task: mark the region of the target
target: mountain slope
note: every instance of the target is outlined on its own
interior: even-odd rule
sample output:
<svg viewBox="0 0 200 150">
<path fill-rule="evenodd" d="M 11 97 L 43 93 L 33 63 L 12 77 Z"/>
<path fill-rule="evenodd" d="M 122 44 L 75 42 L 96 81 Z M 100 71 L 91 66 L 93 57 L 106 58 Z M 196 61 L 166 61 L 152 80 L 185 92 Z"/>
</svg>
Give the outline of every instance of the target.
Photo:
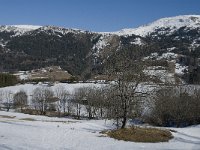
<svg viewBox="0 0 200 150">
<path fill-rule="evenodd" d="M 112 62 L 114 68 L 119 61 L 123 61 L 124 59 L 149 61 L 152 68 L 164 68 L 167 74 L 173 73 L 174 78 L 177 74 L 179 78 L 183 78 L 185 81 L 193 83 L 200 83 L 200 16 L 198 15 L 186 15 L 184 16 L 180 16 L 160 19 L 150 24 L 133 29 L 124 29 L 118 32 L 102 33 L 93 32 L 74 29 L 70 29 L 52 26 L 38 26 L 24 25 L 0 26 L 0 71 L 7 71 L 28 70 L 55 65 L 53 66 L 60 66 L 73 75 L 75 75 L 85 79 L 88 79 L 97 75 L 105 75 L 105 67 Z"/>
</svg>

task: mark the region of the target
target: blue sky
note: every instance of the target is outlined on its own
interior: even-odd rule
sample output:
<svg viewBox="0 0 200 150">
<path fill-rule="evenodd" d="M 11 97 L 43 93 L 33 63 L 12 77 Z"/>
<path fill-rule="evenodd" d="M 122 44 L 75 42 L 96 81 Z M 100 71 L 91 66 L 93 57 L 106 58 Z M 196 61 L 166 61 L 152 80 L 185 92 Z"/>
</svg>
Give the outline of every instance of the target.
<svg viewBox="0 0 200 150">
<path fill-rule="evenodd" d="M 149 23 L 155 20 L 163 17 L 167 17 L 181 15 L 193 14 L 200 15 L 200 0 L 0 0 L 0 25 L 13 24 L 22 24 L 45 25 L 52 25 L 64 27 L 76 28 L 89 30 L 94 31 L 115 31 L 119 30 L 123 28 L 130 28 L 135 27 Z"/>
</svg>

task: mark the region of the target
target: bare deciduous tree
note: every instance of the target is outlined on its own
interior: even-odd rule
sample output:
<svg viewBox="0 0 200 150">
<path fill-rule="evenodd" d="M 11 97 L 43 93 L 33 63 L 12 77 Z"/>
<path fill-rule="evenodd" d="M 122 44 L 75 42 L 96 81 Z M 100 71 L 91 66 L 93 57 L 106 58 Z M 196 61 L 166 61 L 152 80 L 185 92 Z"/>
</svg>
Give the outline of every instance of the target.
<svg viewBox="0 0 200 150">
<path fill-rule="evenodd" d="M 69 96 L 70 96 L 69 92 L 67 91 L 66 90 L 63 86 L 60 86 L 56 88 L 55 91 L 55 95 L 59 100 L 57 102 L 57 107 L 60 115 L 61 109 L 62 109 L 65 114 L 66 111 L 66 105 L 67 103 L 67 107 L 68 113 L 70 113 L 71 107 L 69 100 Z"/>
<path fill-rule="evenodd" d="M 77 88 L 79 89 L 75 89 L 74 96 L 74 97 L 72 101 L 75 105 L 76 111 L 76 115 L 78 119 L 80 119 L 80 115 L 82 106 L 86 100 L 85 93 L 85 88 Z"/>
<path fill-rule="evenodd" d="M 0 110 L 2 105 L 3 99 L 3 92 L 4 91 L 0 90 Z"/>
<path fill-rule="evenodd" d="M 197 124 L 200 120 L 200 116 L 199 118 L 200 113 L 199 111 L 200 107 L 199 92 L 199 90 L 195 90 L 195 92 L 191 94 L 191 90 L 187 91 L 188 87 L 186 86 L 181 85 L 177 85 L 175 86 L 165 86 L 159 90 L 158 91 L 156 96 L 154 100 L 154 105 L 150 114 L 150 122 L 151 122 L 157 125 L 164 126 L 177 126 L 177 127 L 190 125 L 191 124 Z"/>
<path fill-rule="evenodd" d="M 16 93 L 15 93 L 13 97 L 13 103 L 15 107 L 20 107 L 21 108 L 21 112 L 24 106 L 25 107 L 26 106 L 28 101 L 27 102 L 28 97 L 25 91 L 20 91 Z"/>
<path fill-rule="evenodd" d="M 43 88 L 37 88 L 33 91 L 32 100 L 33 105 L 34 103 L 35 108 L 39 108 L 39 109 L 41 113 L 41 114 L 45 114 L 46 111 L 49 105 L 50 104 L 56 101 L 55 97 L 54 99 L 54 94 L 52 90 L 50 88 L 46 88 L 47 87 Z"/>
<path fill-rule="evenodd" d="M 127 120 L 129 117 L 133 117 L 135 116 L 130 116 L 131 113 L 132 115 L 138 111 L 135 111 L 136 107 L 134 106 L 138 105 L 140 99 L 138 97 L 139 94 L 137 89 L 138 89 L 139 84 L 143 82 L 148 81 L 148 77 L 144 72 L 145 67 L 146 67 L 144 62 L 137 61 L 133 61 L 132 59 L 125 57 L 128 55 L 124 53 L 123 52 L 121 56 L 118 56 L 114 57 L 118 60 L 116 60 L 114 66 L 112 61 L 108 65 L 107 70 L 107 74 L 109 74 L 113 76 L 115 81 L 116 82 L 112 84 L 112 90 L 111 94 L 112 94 L 111 98 L 115 100 L 115 109 L 117 116 L 117 121 L 119 118 L 123 121 L 120 122 L 122 123 L 121 128 L 125 128 Z M 143 94 L 145 93 L 140 93 Z"/>
<path fill-rule="evenodd" d="M 12 105 L 13 100 L 13 96 L 11 91 L 3 91 L 3 97 L 6 102 L 5 101 L 5 106 L 7 110 L 8 111 L 9 111 Z"/>
</svg>

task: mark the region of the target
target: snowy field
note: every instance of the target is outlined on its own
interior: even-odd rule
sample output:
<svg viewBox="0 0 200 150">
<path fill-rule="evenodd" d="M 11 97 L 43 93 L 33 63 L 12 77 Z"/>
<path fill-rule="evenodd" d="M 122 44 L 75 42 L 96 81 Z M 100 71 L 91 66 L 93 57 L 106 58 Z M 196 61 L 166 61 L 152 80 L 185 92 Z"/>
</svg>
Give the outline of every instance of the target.
<svg viewBox="0 0 200 150">
<path fill-rule="evenodd" d="M 108 121 L 102 120 L 76 120 L 64 118 L 52 118 L 41 116 L 36 116 L 18 113 L 0 111 L 0 150 L 134 150 L 139 150 L 143 149 L 152 150 L 172 149 L 189 150 L 200 150 L 200 125 L 184 128 L 172 128 L 178 132 L 173 134 L 175 138 L 168 142 L 158 143 L 139 143 L 120 141 L 107 137 L 106 137 L 99 133 L 100 131 L 113 128 L 112 123 Z M 34 121 L 30 121 L 26 120 L 27 118 Z"/>
<path fill-rule="evenodd" d="M 13 86 L 3 87 L 5 88 L 0 88 L 0 90 L 11 91 L 12 94 L 13 92 L 13 94 L 21 90 L 25 91 L 28 95 L 31 95 L 34 89 L 38 88 L 39 87 L 49 87 L 54 91 L 57 87 L 61 86 L 67 90 L 68 92 L 73 93 L 75 89 L 82 87 L 98 87 L 105 86 L 105 84 L 101 84 L 87 83 L 76 83 L 72 84 L 64 83 L 59 83 L 52 85 L 54 86 L 50 86 L 47 84 L 40 83 L 38 84 L 21 84 Z"/>
<path fill-rule="evenodd" d="M 39 87 L 48 87 L 52 89 L 54 92 L 58 87 L 62 87 L 67 91 L 72 94 L 74 93 L 75 89 L 77 89 L 83 87 L 96 87 L 98 88 L 108 86 L 108 84 L 90 83 L 75 83 L 71 84 L 65 83 L 56 83 L 52 86 L 47 85 L 49 84 L 40 83 L 38 84 L 20 84 L 13 86 L 11 86 L 0 88 L 0 91 L 8 91 L 13 95 L 21 90 L 25 91 L 29 97 L 30 99 L 33 92 L 33 90 Z M 139 90 L 137 91 L 144 91 L 142 92 L 149 91 L 153 90 L 156 86 L 157 85 L 151 84 L 148 85 L 144 83 L 145 84 L 140 84 L 137 89 Z M 188 91 L 190 93 L 196 89 L 200 89 L 200 86 L 198 85 L 188 85 L 186 86 L 185 87 L 186 91 Z"/>
<path fill-rule="evenodd" d="M 77 120 L 66 118 L 55 118 L 51 117 L 29 115 L 20 113 L 0 111 L 0 150 L 138 150 L 144 149 L 151 150 L 177 150 L 175 149 L 184 150 L 200 150 L 200 125 L 183 128 L 170 128 L 178 132 L 173 132 L 174 138 L 168 142 L 158 143 L 139 143 L 120 141 L 107 137 L 99 132 L 101 131 L 114 128 L 112 121 L 98 120 Z M 0 90 L 4 90 L 9 91 L 13 94 L 21 90 L 26 91 L 30 99 L 33 90 L 38 87 L 48 86 L 44 84 L 39 84 L 35 85 L 31 84 L 25 84 L 23 85 L 19 85 L 2 88 Z M 82 87 L 90 87 L 94 86 L 98 87 L 105 86 L 104 84 L 84 83 L 72 84 L 58 83 L 51 87 L 54 91 L 58 86 L 62 86 L 71 93 L 77 88 Z"/>
<path fill-rule="evenodd" d="M 98 87 L 107 86 L 104 84 L 86 83 L 79 83 L 73 84 L 63 83 L 59 83 L 52 85 L 54 86 L 49 86 L 48 84 L 40 83 L 38 84 L 20 84 L 13 86 L 11 86 L 0 88 L 0 91 L 10 91 L 8 92 L 12 94 L 13 97 L 13 95 L 21 90 L 25 91 L 27 93 L 29 101 L 31 99 L 31 95 L 33 94 L 34 89 L 38 88 L 39 87 L 48 87 L 54 91 L 55 91 L 56 88 L 61 87 L 63 88 L 70 93 L 71 93 L 72 95 L 76 88 L 77 89 L 81 87 Z"/>
</svg>

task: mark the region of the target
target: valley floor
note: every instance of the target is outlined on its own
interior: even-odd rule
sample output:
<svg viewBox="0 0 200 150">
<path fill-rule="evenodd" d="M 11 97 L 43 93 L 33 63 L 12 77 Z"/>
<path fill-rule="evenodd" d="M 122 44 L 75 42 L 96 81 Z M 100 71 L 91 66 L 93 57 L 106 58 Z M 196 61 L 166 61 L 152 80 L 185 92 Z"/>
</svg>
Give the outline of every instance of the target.
<svg viewBox="0 0 200 150">
<path fill-rule="evenodd" d="M 120 141 L 107 137 L 99 133 L 100 131 L 113 128 L 112 123 L 108 121 L 102 120 L 78 120 L 63 118 L 53 118 L 41 116 L 37 116 L 18 113 L 12 112 L 8 112 L 0 111 L 0 150 L 121 150 L 146 149 L 150 150 L 171 149 L 187 149 L 200 150 L 200 125 L 183 128 L 172 128 L 178 132 L 173 133 L 174 138 L 168 142 L 160 143 L 139 143 Z"/>
</svg>

